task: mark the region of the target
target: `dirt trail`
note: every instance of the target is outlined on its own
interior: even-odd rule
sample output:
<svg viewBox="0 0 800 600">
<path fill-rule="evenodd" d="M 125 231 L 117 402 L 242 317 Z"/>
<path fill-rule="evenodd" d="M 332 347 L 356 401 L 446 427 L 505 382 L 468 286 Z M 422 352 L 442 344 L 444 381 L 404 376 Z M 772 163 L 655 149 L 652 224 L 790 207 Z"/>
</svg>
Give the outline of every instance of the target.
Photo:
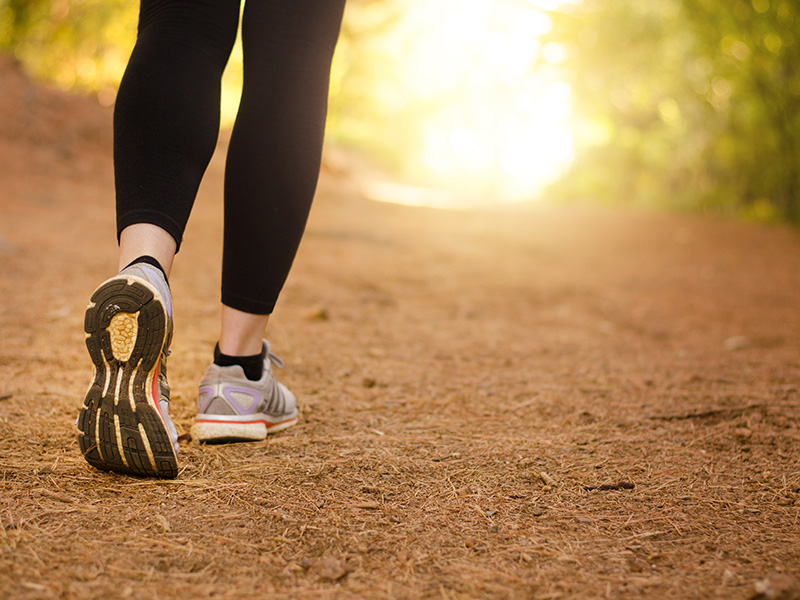
<svg viewBox="0 0 800 600">
<path fill-rule="evenodd" d="M 0 419 L 0 598 L 216 598 L 269 597 L 288 598 L 754 598 L 754 583 L 774 572 L 800 575 L 800 236 L 791 228 L 621 211 L 545 208 L 499 212 L 450 212 L 378 204 L 360 198 L 351 180 L 325 172 L 305 239 L 271 327 L 271 343 L 287 364 L 280 377 L 298 394 L 303 410 L 301 425 L 264 443 L 217 447 L 182 444 L 180 477 L 174 481 L 152 481 L 96 472 L 80 458 L 72 425 L 91 374 L 82 334 L 83 307 L 96 284 L 115 270 L 109 111 L 92 102 L 33 86 L 4 58 L 0 68 Z M 194 414 L 195 387 L 216 341 L 222 169 L 218 155 L 209 170 L 172 276 L 177 331 L 169 366 L 176 425 L 187 432 Z"/>
</svg>

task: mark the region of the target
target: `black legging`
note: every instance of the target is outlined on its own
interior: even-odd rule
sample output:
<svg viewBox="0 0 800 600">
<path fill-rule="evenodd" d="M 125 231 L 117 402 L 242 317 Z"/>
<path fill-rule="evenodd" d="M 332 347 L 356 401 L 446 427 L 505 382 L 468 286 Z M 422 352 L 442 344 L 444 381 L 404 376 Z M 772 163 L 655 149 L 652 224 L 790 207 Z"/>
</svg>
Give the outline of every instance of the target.
<svg viewBox="0 0 800 600">
<path fill-rule="evenodd" d="M 242 99 L 230 142 L 226 164 L 222 302 L 235 309 L 256 314 L 270 314 L 288 274 L 304 230 L 318 178 L 326 112 L 331 59 L 338 37 L 345 0 L 248 0 L 243 16 L 244 81 Z M 148 222 L 166 229 L 179 245 L 201 180 L 214 151 L 219 130 L 220 80 L 235 40 L 239 17 L 240 0 L 141 0 L 138 38 L 119 90 L 114 117 L 114 149 L 118 234 L 129 225 Z"/>
</svg>

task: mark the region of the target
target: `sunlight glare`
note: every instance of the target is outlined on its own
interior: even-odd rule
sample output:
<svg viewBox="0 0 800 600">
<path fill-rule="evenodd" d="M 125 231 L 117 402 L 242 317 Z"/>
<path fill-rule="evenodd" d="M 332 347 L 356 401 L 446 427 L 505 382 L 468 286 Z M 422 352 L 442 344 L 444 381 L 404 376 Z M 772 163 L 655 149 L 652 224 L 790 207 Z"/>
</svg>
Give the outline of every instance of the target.
<svg viewBox="0 0 800 600">
<path fill-rule="evenodd" d="M 462 189 L 484 196 L 487 201 L 511 202 L 532 198 L 548 183 L 558 177 L 574 158 L 570 126 L 570 86 L 556 77 L 551 64 L 559 61 L 554 46 L 545 57 L 538 38 L 550 30 L 551 22 L 544 10 L 563 4 L 564 0 L 416 0 L 405 4 L 404 35 L 408 36 L 408 48 L 398 75 L 411 100 L 444 100 L 427 117 L 424 124 L 424 145 L 417 159 L 418 167 L 430 184 L 451 189 Z"/>
</svg>

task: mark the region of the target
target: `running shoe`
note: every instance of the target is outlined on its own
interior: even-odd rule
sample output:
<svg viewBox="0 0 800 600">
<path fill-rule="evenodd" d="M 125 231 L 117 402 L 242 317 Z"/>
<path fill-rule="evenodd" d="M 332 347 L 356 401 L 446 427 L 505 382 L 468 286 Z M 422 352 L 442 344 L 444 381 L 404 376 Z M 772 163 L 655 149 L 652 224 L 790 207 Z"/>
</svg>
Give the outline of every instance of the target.
<svg viewBox="0 0 800 600">
<path fill-rule="evenodd" d="M 265 339 L 263 347 L 265 357 L 262 378 L 258 381 L 247 380 L 243 368 L 237 365 L 223 367 L 212 363 L 209 367 L 199 385 L 198 405 L 199 413 L 192 428 L 192 437 L 206 443 L 221 443 L 264 440 L 268 434 L 283 430 L 298 422 L 298 413 L 295 397 L 284 385 L 275 380 L 271 366 L 284 367 L 283 361 L 270 351 L 269 344 Z"/>
<path fill-rule="evenodd" d="M 145 263 L 136 263 L 98 286 L 85 313 L 86 346 L 94 366 L 94 375 L 77 420 L 79 446 L 87 462 L 98 469 L 148 477 L 174 478 L 177 474 L 177 433 L 168 413 L 169 391 L 166 376 L 166 362 L 173 331 L 171 296 L 167 281 L 159 270 Z"/>
</svg>

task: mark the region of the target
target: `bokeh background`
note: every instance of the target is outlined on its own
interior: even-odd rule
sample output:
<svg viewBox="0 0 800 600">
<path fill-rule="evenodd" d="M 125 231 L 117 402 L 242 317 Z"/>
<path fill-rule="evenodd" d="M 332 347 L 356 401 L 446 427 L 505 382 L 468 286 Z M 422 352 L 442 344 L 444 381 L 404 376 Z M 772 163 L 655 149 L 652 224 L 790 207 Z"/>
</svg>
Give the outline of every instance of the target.
<svg viewBox="0 0 800 600">
<path fill-rule="evenodd" d="M 382 174 L 372 187 L 374 196 L 403 202 L 450 206 L 542 202 L 612 203 L 719 214 L 760 221 L 800 222 L 800 4 L 795 0 L 404 0 L 349 0 L 332 74 L 328 132 L 328 145 L 366 162 Z M 111 105 L 135 36 L 138 3 L 127 0 L 0 0 L 0 48 L 12 52 L 31 74 L 69 90 L 95 93 L 100 103 Z M 223 123 L 229 126 L 234 118 L 241 79 L 241 55 L 238 43 L 224 77 Z"/>
</svg>

